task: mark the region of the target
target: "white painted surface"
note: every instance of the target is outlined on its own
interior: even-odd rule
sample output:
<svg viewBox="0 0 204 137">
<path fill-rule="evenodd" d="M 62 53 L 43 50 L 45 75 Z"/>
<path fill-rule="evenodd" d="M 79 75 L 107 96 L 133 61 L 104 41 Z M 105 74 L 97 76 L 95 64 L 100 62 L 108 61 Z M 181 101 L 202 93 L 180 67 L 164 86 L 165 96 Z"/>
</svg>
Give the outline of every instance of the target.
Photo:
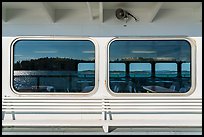
<svg viewBox="0 0 204 137">
<path fill-rule="evenodd" d="M 13 2 L 9 3 L 3 2 L 2 7 L 2 35 L 5 36 L 34 35 L 55 35 L 78 36 L 126 36 L 166 36 L 171 35 L 200 36 L 202 35 L 202 24 L 201 20 L 202 10 L 202 6 L 200 2 L 166 2 L 162 3 L 148 2 L 105 2 L 101 3 L 97 2 L 89 2 L 88 4 L 85 2 L 56 2 L 54 3 L 50 2 L 46 3 L 34 2 Z M 125 21 L 118 20 L 115 16 L 115 10 L 118 8 L 123 8 L 139 19 L 139 22 L 135 22 L 133 18 L 129 19 L 125 28 Z"/>
<path fill-rule="evenodd" d="M 114 96 L 118 98 L 121 98 L 125 97 L 130 98 L 156 98 L 154 97 L 163 98 L 175 98 L 179 97 L 188 98 L 197 98 L 201 99 L 202 97 L 202 74 L 202 62 L 202 38 L 200 37 L 191 37 L 196 44 L 197 45 L 193 46 L 195 48 L 196 56 L 194 63 L 195 64 L 195 68 L 193 73 L 196 79 L 197 80 L 193 81 L 195 87 L 195 91 L 191 94 L 186 96 L 178 95 L 166 96 L 168 95 L 156 96 L 146 96 L 141 95 L 137 96 L 127 95 L 122 96 L 118 94 L 117 96 L 110 91 L 109 90 L 107 85 L 108 81 L 108 52 L 107 54 L 108 47 L 108 43 L 114 38 L 112 37 L 91 37 L 91 38 L 96 44 L 96 86 L 95 90 L 93 94 L 75 95 L 67 95 L 66 97 L 70 98 L 77 97 L 82 99 L 83 98 L 113 98 Z M 2 96 L 16 96 L 11 87 L 11 74 L 10 74 L 12 66 L 11 65 L 11 57 L 14 55 L 10 55 L 11 53 L 11 45 L 12 41 L 17 37 L 3 37 L 2 46 L 2 70 L 3 74 L 2 81 L 2 89 L 3 91 Z M 48 37 L 46 38 L 52 39 L 61 38 L 59 37 Z M 64 96 L 64 94 L 59 94 L 59 96 Z M 66 37 L 70 39 L 72 38 L 68 37 Z M 38 96 L 37 93 L 36 96 Z M 42 96 L 44 95 L 39 95 Z M 49 95 L 52 96 L 54 95 Z"/>
<path fill-rule="evenodd" d="M 64 24 L 52 24 L 46 23 L 48 24 L 38 24 L 40 25 L 34 24 L 27 25 L 23 24 L 3 24 L 2 27 L 2 35 L 5 36 L 20 36 L 18 35 L 31 36 L 37 35 L 58 36 L 62 35 L 69 36 L 111 36 L 109 37 L 116 36 L 170 36 L 179 36 L 177 35 L 193 36 L 193 37 L 202 35 L 202 24 L 200 23 L 196 23 L 192 24 L 188 23 L 182 24 L 169 24 L 167 25 L 166 23 L 162 24 L 163 23 L 151 24 L 151 23 L 132 25 L 127 25 L 127 27 L 122 26 L 126 23 L 122 23 L 119 25 L 112 25 L 100 24 L 96 25 L 92 24 L 86 25 L 88 24 L 75 24 L 77 25 L 71 24 L 66 25 Z"/>
</svg>

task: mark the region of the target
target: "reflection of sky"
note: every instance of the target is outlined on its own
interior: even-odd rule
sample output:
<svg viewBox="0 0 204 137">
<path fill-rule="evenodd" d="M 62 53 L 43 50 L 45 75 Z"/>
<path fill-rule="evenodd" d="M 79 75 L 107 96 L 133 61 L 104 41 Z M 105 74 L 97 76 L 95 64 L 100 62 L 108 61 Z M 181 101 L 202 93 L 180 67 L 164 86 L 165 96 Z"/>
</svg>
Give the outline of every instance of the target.
<svg viewBox="0 0 204 137">
<path fill-rule="evenodd" d="M 147 58 L 161 58 L 159 59 L 166 58 L 173 58 L 177 60 L 178 61 L 190 61 L 190 50 L 191 52 L 190 46 L 188 42 L 184 40 L 164 40 L 166 41 L 158 40 L 144 40 L 146 41 L 138 40 L 130 40 L 126 41 L 119 40 L 112 42 L 109 49 L 110 56 L 110 60 L 112 61 L 118 59 L 120 60 L 126 58 L 140 58 L 138 57 Z M 162 65 L 157 64 L 156 71 L 167 70 L 174 71 L 178 70 L 176 64 Z M 145 65 L 141 63 L 140 65 L 133 65 L 135 64 L 130 65 L 130 71 L 141 70 L 147 70 L 151 69 L 149 65 Z M 121 70 L 125 70 L 125 69 L 124 65 L 119 65 L 112 66 L 112 69 Z M 183 70 L 188 69 L 186 70 L 190 70 L 189 65 L 183 65 Z"/>
<path fill-rule="evenodd" d="M 156 63 L 155 66 L 155 70 L 158 71 L 168 70 L 169 71 L 177 71 L 177 64 L 175 63 Z"/>
<path fill-rule="evenodd" d="M 151 71 L 151 64 L 149 63 L 131 63 L 130 66 L 130 71 Z"/>
<path fill-rule="evenodd" d="M 182 71 L 190 71 L 190 63 L 182 63 Z"/>
<path fill-rule="evenodd" d="M 177 71 L 177 64 L 175 63 L 156 63 L 155 67 L 156 71 L 161 71 L 165 70 L 172 71 Z M 151 67 L 150 63 L 131 63 L 130 66 L 130 71 L 151 71 Z M 110 71 L 125 71 L 125 64 L 123 63 L 110 63 Z M 182 63 L 182 71 L 190 71 L 190 63 Z"/>
<path fill-rule="evenodd" d="M 125 64 L 123 63 L 110 63 L 110 71 L 125 71 Z"/>
<path fill-rule="evenodd" d="M 160 57 L 158 58 L 167 57 L 174 58 L 178 60 L 187 61 L 191 60 L 190 59 L 190 46 L 188 42 L 183 40 L 172 40 L 164 41 L 148 40 L 150 41 L 145 40 L 145 41 L 140 40 L 135 41 L 133 40 L 125 41 L 119 40 L 111 43 L 110 48 L 110 61 L 118 59 L 134 57 L 135 58 L 139 57 L 148 58 L 155 58 Z"/>
<path fill-rule="evenodd" d="M 49 57 L 47 58 L 54 57 L 65 58 L 80 59 L 87 60 L 94 59 L 95 56 L 94 51 L 95 51 L 94 46 L 92 42 L 87 40 L 80 41 L 52 40 L 21 40 L 16 43 L 15 42 L 14 51 L 15 55 L 14 56 L 14 62 L 25 60 L 35 59 L 40 58 Z"/>
<path fill-rule="evenodd" d="M 78 66 L 78 71 L 82 71 L 91 70 L 95 70 L 95 64 L 93 63 L 79 63 Z"/>
</svg>

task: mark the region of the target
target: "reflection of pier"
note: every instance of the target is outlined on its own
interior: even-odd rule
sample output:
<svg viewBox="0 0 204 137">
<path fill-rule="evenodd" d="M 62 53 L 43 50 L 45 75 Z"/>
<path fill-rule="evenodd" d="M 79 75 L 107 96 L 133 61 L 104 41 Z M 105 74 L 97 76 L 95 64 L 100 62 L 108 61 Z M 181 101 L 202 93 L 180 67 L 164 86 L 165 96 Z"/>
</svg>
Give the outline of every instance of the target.
<svg viewBox="0 0 204 137">
<path fill-rule="evenodd" d="M 130 64 L 133 63 L 150 63 L 151 65 L 151 77 L 154 78 L 156 77 L 156 72 L 155 68 L 156 68 L 155 64 L 158 63 L 176 63 L 177 65 L 177 77 L 179 78 L 183 77 L 181 76 L 182 74 L 181 75 L 182 69 L 182 63 L 186 63 L 186 61 L 182 61 L 168 60 L 156 60 L 150 59 L 152 60 L 126 60 L 114 61 L 110 61 L 110 63 L 124 63 L 125 65 L 125 73 L 126 77 L 130 77 Z"/>
</svg>

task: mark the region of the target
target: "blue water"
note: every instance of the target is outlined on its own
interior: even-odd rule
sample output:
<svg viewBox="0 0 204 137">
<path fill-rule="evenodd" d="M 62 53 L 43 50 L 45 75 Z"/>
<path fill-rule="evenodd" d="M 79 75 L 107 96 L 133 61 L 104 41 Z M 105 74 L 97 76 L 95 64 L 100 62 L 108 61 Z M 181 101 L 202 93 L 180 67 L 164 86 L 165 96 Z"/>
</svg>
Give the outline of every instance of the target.
<svg viewBox="0 0 204 137">
<path fill-rule="evenodd" d="M 38 81 L 39 79 L 39 86 L 51 86 L 58 90 L 64 91 L 71 88 L 72 87 L 79 88 L 75 90 L 79 90 L 88 84 L 89 85 L 93 85 L 94 79 L 94 73 L 88 72 L 90 73 L 78 72 L 79 73 L 72 71 L 14 71 L 14 88 L 18 90 L 23 89 L 32 89 L 32 88 L 37 86 Z M 82 83 L 84 82 L 81 82 L 81 84 L 77 83 L 78 81 L 83 81 L 82 80 L 86 82 Z M 92 81 L 92 83 L 89 82 L 89 84 L 87 81 Z M 81 85 L 84 84 L 83 86 Z"/>
<path fill-rule="evenodd" d="M 95 77 L 94 72 L 85 72 L 67 71 L 14 71 L 14 88 L 18 90 L 23 89 L 32 89 L 32 87 L 36 87 L 39 79 L 39 86 L 51 86 L 55 88 L 56 90 L 65 91 L 65 90 L 75 88 L 75 90 L 81 90 L 86 86 L 94 86 Z M 149 73 L 144 72 L 146 73 L 132 73 L 131 72 L 130 77 L 149 77 L 152 75 Z M 157 73 L 156 76 L 159 77 L 176 77 L 177 73 L 173 72 L 175 73 Z M 110 77 L 115 78 L 125 77 L 125 73 L 114 73 L 110 72 Z M 185 77 L 190 77 L 190 72 L 186 72 L 181 74 Z"/>
<path fill-rule="evenodd" d="M 155 75 L 157 76 L 155 77 L 175 77 L 177 76 L 177 72 L 172 71 L 174 72 L 161 72 L 157 71 Z M 130 77 L 151 77 L 151 73 L 146 73 L 148 72 L 141 73 L 142 72 L 138 73 L 130 73 Z M 110 77 L 125 77 L 126 73 L 125 75 L 125 72 L 121 73 L 118 73 L 110 72 Z M 182 77 L 190 77 L 190 72 L 182 72 Z"/>
</svg>

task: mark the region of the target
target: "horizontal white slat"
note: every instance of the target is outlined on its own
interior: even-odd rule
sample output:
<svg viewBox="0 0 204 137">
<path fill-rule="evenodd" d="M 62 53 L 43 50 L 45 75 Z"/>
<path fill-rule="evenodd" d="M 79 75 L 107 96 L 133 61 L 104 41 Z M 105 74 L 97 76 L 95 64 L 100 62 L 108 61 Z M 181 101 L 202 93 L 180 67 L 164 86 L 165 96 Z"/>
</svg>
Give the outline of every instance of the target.
<svg viewBox="0 0 204 137">
<path fill-rule="evenodd" d="M 3 122 L 2 120 L 2 125 L 5 126 L 19 126 L 28 127 L 33 126 L 31 127 L 46 126 L 48 127 L 53 126 L 61 127 L 68 126 L 94 126 L 96 127 L 104 125 L 102 124 L 104 123 L 100 120 L 73 120 L 75 121 L 67 120 L 56 120 L 58 121 L 54 120 L 40 120 L 42 121 L 36 120 L 34 121 L 30 120 L 32 121 L 20 120 L 21 121 L 15 120 L 4 120 Z"/>
<path fill-rule="evenodd" d="M 2 97 L 2 99 L 3 99 L 7 100 L 5 99 L 14 100 L 28 100 L 26 99 L 31 100 L 102 100 L 102 98 L 91 98 L 93 99 L 87 98 L 82 98 L 84 97 L 80 98 L 73 98 L 72 96 L 72 98 L 64 96 L 45 96 L 47 97 L 39 96 L 22 96 L 20 97 Z"/>
<path fill-rule="evenodd" d="M 172 106 L 170 105 L 174 106 L 178 106 L 181 105 L 182 106 L 187 105 L 188 106 L 192 105 L 197 106 L 202 105 L 202 103 L 167 103 L 157 102 L 151 103 L 147 102 L 149 103 L 145 102 L 140 102 L 142 103 L 103 103 L 103 105 L 119 106 L 138 106 L 143 105 L 141 106 L 146 105 L 151 106 L 152 105 L 156 106 L 156 105 L 160 106 L 164 105 L 162 106 Z"/>
<path fill-rule="evenodd" d="M 202 98 L 194 98 L 178 97 L 161 97 L 163 98 L 159 97 L 149 98 L 150 97 L 144 98 L 145 97 L 134 98 L 126 97 L 128 98 L 122 97 L 124 98 L 113 98 L 115 99 L 111 98 L 112 99 L 105 98 L 107 99 L 101 98 L 96 98 L 92 99 L 86 98 L 74 98 L 74 99 L 69 97 L 63 96 L 45 96 L 47 97 L 39 96 L 26 96 L 16 97 L 12 97 L 6 96 L 8 97 L 2 97 L 2 99 L 17 99 L 21 100 L 23 99 L 27 99 L 32 100 L 30 99 L 36 100 L 37 98 L 37 100 L 41 99 L 46 100 L 46 99 L 51 100 L 49 99 L 60 100 L 103 100 L 101 99 L 108 100 L 119 100 L 117 101 L 124 100 L 202 100 Z"/>
<path fill-rule="evenodd" d="M 128 113 L 126 112 L 131 113 L 138 113 L 155 114 L 164 113 L 168 114 L 173 113 L 177 114 L 180 113 L 195 113 L 199 114 L 203 112 L 200 110 L 184 109 L 180 110 L 182 109 L 175 110 L 175 109 L 170 110 L 172 109 L 132 109 L 130 110 L 126 109 L 120 110 L 122 109 L 110 109 L 112 110 L 104 109 L 93 109 L 95 110 L 89 109 L 90 110 L 84 109 L 82 109 L 78 110 L 80 109 L 72 110 L 74 109 L 64 110 L 55 110 L 45 109 L 47 110 L 43 109 L 44 110 L 36 109 L 29 110 L 21 109 L 2 109 L 2 111 L 9 112 L 34 112 L 32 113 L 41 112 L 55 112 L 53 113 L 57 112 L 61 113 L 72 112 L 97 112 L 108 111 L 113 112 Z"/>
<path fill-rule="evenodd" d="M 153 97 L 149 97 L 143 98 L 145 97 L 133 98 L 128 98 L 130 97 L 126 98 L 113 98 L 109 99 L 111 98 L 107 98 L 104 100 L 113 100 L 117 101 L 126 100 L 202 100 L 202 98 L 194 98 L 190 97 L 192 98 L 182 97 L 183 98 L 179 97 L 164 97 L 160 98 L 162 97 L 158 97 L 154 96 L 156 97 L 151 98 Z"/>
<path fill-rule="evenodd" d="M 50 106 L 2 106 L 2 109 L 13 109 L 17 108 L 30 109 L 36 108 L 34 109 L 51 109 L 49 108 L 54 109 L 74 109 L 72 108 L 78 109 L 82 108 L 83 109 L 99 108 L 103 108 L 101 107 L 108 109 L 108 108 L 112 109 L 116 108 L 125 109 L 158 109 L 156 108 L 163 109 L 202 109 L 202 106 L 193 106 L 195 107 L 187 106 L 97 106 L 99 107 L 93 106 L 56 106 L 58 107 Z"/>
<path fill-rule="evenodd" d="M 106 103 L 110 102 L 111 104 L 111 102 L 118 103 L 116 102 L 121 103 L 131 103 L 129 102 L 134 103 L 141 103 L 139 102 L 146 103 L 155 103 L 156 102 L 161 103 L 159 102 L 166 103 L 202 103 L 202 101 L 200 100 L 153 100 L 149 99 L 151 100 L 105 100 Z"/>
<path fill-rule="evenodd" d="M 131 112 L 138 113 L 155 114 L 166 113 L 166 114 L 175 113 L 175 114 L 182 113 L 198 113 L 198 114 L 202 113 L 202 110 L 188 110 L 190 109 L 182 110 L 184 109 L 180 110 L 181 109 L 175 110 L 176 109 L 170 110 L 169 109 L 163 110 L 153 109 L 143 110 L 139 110 L 133 109 L 135 110 L 130 110 L 122 109 L 124 110 L 118 109 L 111 109 L 110 112 L 117 112 L 124 113 L 129 112 L 127 113 Z M 109 111 L 108 109 L 105 111 Z"/>
<path fill-rule="evenodd" d="M 84 109 L 74 109 L 76 110 L 72 109 L 66 110 L 62 109 L 64 110 L 50 109 L 42 109 L 44 110 L 38 109 L 28 109 L 30 110 L 22 109 L 2 109 L 2 111 L 9 112 L 34 112 L 32 113 L 41 112 L 54 112 L 52 113 L 57 112 L 61 113 L 72 112 L 102 112 L 102 109 L 88 109 L 90 110 Z"/>
<path fill-rule="evenodd" d="M 100 101 L 102 100 L 110 102 L 118 102 L 125 101 L 123 102 L 132 101 L 130 102 L 139 101 L 156 101 L 154 100 L 159 101 L 202 101 L 202 98 L 166 98 L 168 99 L 162 98 L 138 98 L 134 99 L 128 98 L 128 99 L 126 98 L 122 99 L 124 98 L 116 99 L 94 99 L 84 98 L 80 99 L 78 98 L 72 99 L 74 98 L 57 97 L 2 97 L 2 100 L 18 100 L 16 101 L 23 100 L 44 100 L 55 101 L 59 100 L 68 101 Z"/>
<path fill-rule="evenodd" d="M 109 108 L 113 109 L 114 108 L 125 109 L 129 108 L 127 109 L 158 109 L 156 108 L 163 109 L 202 109 L 202 107 L 200 106 L 191 107 L 187 106 L 181 106 L 183 107 L 179 106 L 172 106 L 174 107 L 170 106 L 107 106 L 103 108 Z"/>
<path fill-rule="evenodd" d="M 53 107 L 55 106 L 2 106 L 2 109 L 13 109 L 17 108 L 20 109 L 18 108 L 27 109 L 34 109 L 32 108 L 39 109 L 82 109 L 80 108 L 85 109 L 92 109 L 90 108 L 95 109 L 93 108 L 99 109 L 103 107 L 101 106 L 97 106 L 99 107 L 93 106 L 87 106 L 89 107 L 85 106 L 62 106 L 64 107 L 60 106 L 55 107 L 57 106 Z"/>
<path fill-rule="evenodd" d="M 150 100 L 152 99 L 146 100 L 135 100 L 137 99 L 133 100 L 65 100 L 61 99 L 63 100 L 46 99 L 39 99 L 41 100 L 37 99 L 33 100 L 25 99 L 27 100 L 21 99 L 22 100 L 18 99 L 13 100 L 11 99 L 4 99 L 1 101 L 6 102 L 116 102 L 120 103 L 120 102 L 124 103 L 128 103 L 133 102 L 131 103 L 147 102 L 151 103 L 152 101 L 152 103 L 155 102 L 167 102 L 165 103 L 172 102 L 176 102 L 174 103 L 180 102 L 191 103 L 189 102 L 194 103 L 202 103 L 202 100 Z"/>
<path fill-rule="evenodd" d="M 119 106 L 153 106 L 157 105 L 162 106 L 202 106 L 202 103 L 161 103 L 156 102 L 152 103 L 103 103 L 103 105 Z"/>
<path fill-rule="evenodd" d="M 39 105 L 44 105 L 42 104 L 46 105 L 46 104 L 50 105 L 59 104 L 64 105 L 62 104 L 69 105 L 103 105 L 101 104 L 106 105 L 126 105 L 124 106 L 133 105 L 202 105 L 202 103 L 182 103 L 184 102 L 177 103 L 171 102 L 173 103 L 157 102 L 141 102 L 137 103 L 139 102 L 133 103 L 123 103 L 125 102 L 121 103 L 122 102 L 118 103 L 98 103 L 92 102 L 86 103 L 82 103 L 78 102 L 80 103 L 74 102 L 75 103 L 69 102 L 16 102 L 18 103 L 14 102 L 3 102 L 3 105 L 21 105 L 23 104 L 28 105 L 26 104 L 30 105 L 34 105 L 32 104 Z"/>
<path fill-rule="evenodd" d="M 47 102 L 53 103 L 51 102 L 55 103 L 59 103 L 57 102 L 61 103 L 59 102 L 64 103 L 73 103 L 71 102 L 76 103 L 76 102 L 79 103 L 91 103 L 89 102 L 94 103 L 101 103 L 101 100 L 3 100 L 4 103 L 9 102 L 23 102 L 21 103 L 28 102 L 36 102 L 34 103 L 40 102 L 40 103 L 44 102 L 48 103 Z"/>
<path fill-rule="evenodd" d="M 3 102 L 2 106 L 3 105 L 102 105 L 102 103 L 92 103 L 94 102 L 90 103 L 91 102 L 87 103 L 80 103 L 74 102 L 76 103 L 68 102 L 65 103 L 61 102 L 57 102 L 59 103 L 53 102 L 48 102 L 50 103 L 46 102 L 28 102 L 30 103 L 24 102 L 17 102 L 19 103 L 11 102 Z"/>
</svg>

